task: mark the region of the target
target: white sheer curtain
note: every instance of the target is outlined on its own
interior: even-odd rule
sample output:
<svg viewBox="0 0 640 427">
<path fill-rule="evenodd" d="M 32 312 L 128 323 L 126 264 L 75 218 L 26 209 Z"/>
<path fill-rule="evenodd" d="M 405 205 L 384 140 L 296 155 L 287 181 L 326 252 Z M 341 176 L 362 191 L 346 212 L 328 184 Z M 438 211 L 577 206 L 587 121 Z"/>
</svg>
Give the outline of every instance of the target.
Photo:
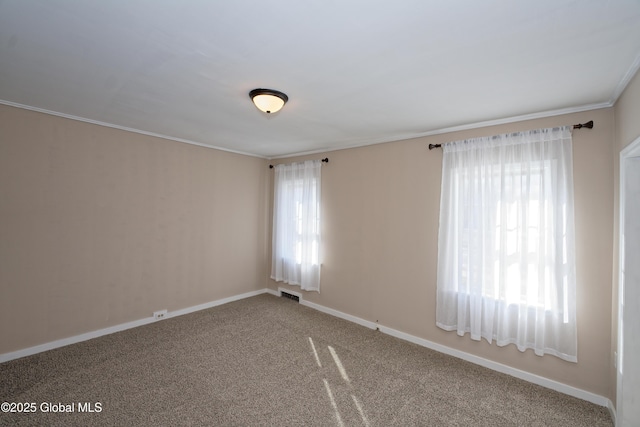
<svg viewBox="0 0 640 427">
<path fill-rule="evenodd" d="M 575 247 L 571 129 L 563 127 L 473 139 L 444 144 L 438 253 L 436 325 L 446 330 L 455 331 L 461 336 L 468 332 L 474 341 L 483 338 L 500 346 L 514 343 L 521 352 L 530 347 L 537 355 L 552 354 L 568 361 L 577 362 Z"/>
<path fill-rule="evenodd" d="M 302 290 L 315 291 L 320 291 L 320 206 L 321 184 L 321 160 L 275 166 L 275 171 L 271 279 L 300 286 Z"/>
</svg>

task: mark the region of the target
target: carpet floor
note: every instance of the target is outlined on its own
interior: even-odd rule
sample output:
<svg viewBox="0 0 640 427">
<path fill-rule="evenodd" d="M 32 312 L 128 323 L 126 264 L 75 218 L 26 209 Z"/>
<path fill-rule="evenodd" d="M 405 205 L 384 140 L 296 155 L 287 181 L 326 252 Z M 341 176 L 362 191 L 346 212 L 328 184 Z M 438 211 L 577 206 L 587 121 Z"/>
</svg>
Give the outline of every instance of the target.
<svg viewBox="0 0 640 427">
<path fill-rule="evenodd" d="M 0 402 L 13 402 L 36 411 L 28 413 L 0 413 L 0 425 L 23 426 L 183 426 L 564 426 L 613 426 L 607 409 L 386 335 L 300 305 L 293 301 L 265 294 L 0 364 Z"/>
</svg>

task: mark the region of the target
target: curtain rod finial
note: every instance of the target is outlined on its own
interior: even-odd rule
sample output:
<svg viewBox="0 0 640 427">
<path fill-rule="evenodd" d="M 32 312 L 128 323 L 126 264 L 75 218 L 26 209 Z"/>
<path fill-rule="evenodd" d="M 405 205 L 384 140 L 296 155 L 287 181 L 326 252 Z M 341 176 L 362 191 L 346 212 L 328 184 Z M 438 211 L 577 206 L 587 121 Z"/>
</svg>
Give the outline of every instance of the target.
<svg viewBox="0 0 640 427">
<path fill-rule="evenodd" d="M 585 128 L 592 129 L 594 125 L 594 124 L 593 120 L 590 121 L 583 124 L 578 124 L 573 126 L 574 129 L 580 129 L 584 127 Z"/>
</svg>

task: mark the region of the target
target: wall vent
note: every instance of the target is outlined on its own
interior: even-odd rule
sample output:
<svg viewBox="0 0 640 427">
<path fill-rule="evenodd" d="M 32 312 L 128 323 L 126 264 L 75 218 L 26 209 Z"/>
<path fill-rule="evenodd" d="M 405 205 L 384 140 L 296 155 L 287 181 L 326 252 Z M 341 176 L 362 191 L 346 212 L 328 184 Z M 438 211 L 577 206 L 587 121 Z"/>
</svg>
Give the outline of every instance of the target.
<svg viewBox="0 0 640 427">
<path fill-rule="evenodd" d="M 299 296 L 286 292 L 281 290 L 280 293 L 281 297 L 283 297 L 299 302 Z"/>
</svg>

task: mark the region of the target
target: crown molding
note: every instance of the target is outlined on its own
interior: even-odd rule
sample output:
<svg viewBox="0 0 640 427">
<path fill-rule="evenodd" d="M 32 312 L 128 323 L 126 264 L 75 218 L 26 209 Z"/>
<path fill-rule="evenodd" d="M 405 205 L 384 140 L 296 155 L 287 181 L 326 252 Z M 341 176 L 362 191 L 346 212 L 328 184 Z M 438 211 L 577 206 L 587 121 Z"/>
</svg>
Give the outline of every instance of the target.
<svg viewBox="0 0 640 427">
<path fill-rule="evenodd" d="M 616 103 L 618 99 L 622 94 L 632 79 L 640 69 L 640 54 L 638 54 L 634 61 L 629 68 L 624 76 L 615 88 L 611 102 L 612 105 Z"/>
<path fill-rule="evenodd" d="M 0 99 L 0 104 L 36 112 L 51 115 L 68 119 L 101 126 L 144 135 L 197 146 L 210 149 L 264 159 L 268 157 L 255 154 L 202 143 L 185 139 L 123 126 L 77 116 L 22 104 Z"/>
<path fill-rule="evenodd" d="M 117 125 L 31 106 L 0 99 L 0 104 L 87 123 L 163 139 L 247 156 L 271 160 L 303 156 L 375 145 L 385 143 L 403 141 L 411 139 L 486 127 L 542 118 L 612 107 L 616 101 L 611 101 L 528 114 L 493 120 L 485 121 L 450 127 L 440 128 L 418 133 L 399 135 L 365 141 L 355 141 L 351 144 L 347 143 L 339 147 L 327 148 L 274 156 L 266 156 L 210 145 L 189 140 Z M 640 55 L 634 63 L 618 86 L 623 91 L 640 66 Z"/>
<path fill-rule="evenodd" d="M 269 159 L 278 159 L 310 155 L 355 148 L 385 143 L 403 141 L 418 138 L 486 127 L 513 123 L 523 121 L 545 118 L 612 107 L 614 103 L 612 101 L 602 102 L 603 103 L 590 104 L 579 106 L 528 114 L 493 120 L 478 122 L 457 126 L 435 129 L 423 132 L 406 135 L 399 137 L 390 137 L 366 142 L 356 143 L 349 145 L 344 145 L 338 148 L 329 148 L 322 150 L 316 150 L 282 155 L 270 157 Z"/>
</svg>

